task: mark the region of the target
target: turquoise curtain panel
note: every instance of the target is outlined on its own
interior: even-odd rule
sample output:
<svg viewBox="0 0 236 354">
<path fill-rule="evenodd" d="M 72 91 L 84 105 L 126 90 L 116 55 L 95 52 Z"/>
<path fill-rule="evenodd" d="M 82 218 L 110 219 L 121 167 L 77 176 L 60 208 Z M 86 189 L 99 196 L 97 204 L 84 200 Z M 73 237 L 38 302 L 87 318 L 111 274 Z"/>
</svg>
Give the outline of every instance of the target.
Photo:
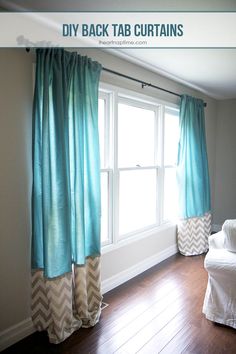
<svg viewBox="0 0 236 354">
<path fill-rule="evenodd" d="M 178 234 L 178 247 L 180 252 L 184 255 L 189 256 L 201 254 L 208 250 L 208 237 L 211 231 L 211 212 L 210 187 L 205 129 L 204 101 L 187 95 L 181 96 L 180 112 L 180 137 L 178 154 L 177 173 L 177 180 L 179 192 L 179 211 Z"/>
<path fill-rule="evenodd" d="M 201 216 L 210 211 L 211 207 L 210 196 L 210 189 L 207 152 L 205 132 L 204 102 L 202 100 L 191 97 L 184 94 L 181 98 L 180 113 L 180 141 L 179 143 L 177 176 L 179 188 L 180 218 L 187 218 Z"/>
<path fill-rule="evenodd" d="M 45 277 L 52 278 L 70 272 L 73 263 L 77 265 L 84 264 L 87 256 L 100 256 L 100 222 L 101 212 L 100 179 L 99 141 L 98 128 L 98 88 L 101 66 L 87 57 L 80 56 L 75 52 L 68 52 L 62 49 L 38 49 L 36 53 L 36 74 L 33 116 L 33 177 L 32 220 L 33 225 L 32 238 L 32 269 L 43 269 Z"/>
</svg>

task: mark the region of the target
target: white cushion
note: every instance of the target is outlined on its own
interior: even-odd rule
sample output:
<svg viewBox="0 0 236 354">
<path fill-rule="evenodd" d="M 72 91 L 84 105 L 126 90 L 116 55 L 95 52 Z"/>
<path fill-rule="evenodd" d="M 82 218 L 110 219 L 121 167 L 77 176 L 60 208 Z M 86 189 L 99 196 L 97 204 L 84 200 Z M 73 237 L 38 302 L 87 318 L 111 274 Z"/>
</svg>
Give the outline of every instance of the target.
<svg viewBox="0 0 236 354">
<path fill-rule="evenodd" d="M 209 274 L 213 275 L 217 275 L 217 274 L 224 278 L 227 278 L 226 282 L 228 281 L 229 283 L 229 277 L 231 276 L 230 282 L 234 281 L 234 284 L 236 284 L 236 254 L 232 252 L 228 252 L 227 250 L 223 249 L 211 249 L 207 254 L 205 258 L 204 265 L 205 269 L 207 270 Z M 236 287 L 234 293 L 236 294 Z M 224 281 L 223 279 L 222 282 Z"/>
<path fill-rule="evenodd" d="M 224 249 L 224 244 L 225 236 L 223 231 L 219 231 L 218 233 L 213 234 L 208 237 L 209 247 L 210 251 L 212 249 Z"/>
<path fill-rule="evenodd" d="M 224 248 L 229 251 L 234 252 L 236 252 L 236 219 L 232 219 L 234 220 L 226 220 L 223 225 L 222 229 L 224 233 L 225 237 L 224 244 Z"/>
</svg>

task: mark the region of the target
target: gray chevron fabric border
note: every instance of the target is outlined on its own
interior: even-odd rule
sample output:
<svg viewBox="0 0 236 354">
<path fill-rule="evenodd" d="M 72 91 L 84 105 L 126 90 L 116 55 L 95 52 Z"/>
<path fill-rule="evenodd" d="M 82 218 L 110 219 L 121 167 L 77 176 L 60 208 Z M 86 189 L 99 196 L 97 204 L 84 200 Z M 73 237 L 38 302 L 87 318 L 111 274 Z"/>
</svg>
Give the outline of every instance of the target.
<svg viewBox="0 0 236 354">
<path fill-rule="evenodd" d="M 204 253 L 208 250 L 208 238 L 211 232 L 211 213 L 206 213 L 204 216 L 186 219 L 180 220 L 178 224 L 178 246 L 180 253 L 186 256 L 198 255 Z"/>
<path fill-rule="evenodd" d="M 86 267 L 80 266 L 75 266 L 74 276 L 74 280 L 76 285 L 74 288 L 75 294 L 75 308 L 77 309 L 77 313 L 79 317 L 82 321 L 82 327 L 89 327 L 93 326 L 98 322 L 101 311 L 102 297 L 100 287 L 101 282 L 100 269 L 100 258 L 99 257 L 95 258 L 88 258 L 87 260 Z"/>
<path fill-rule="evenodd" d="M 90 327 L 95 325 L 99 320 L 101 309 L 102 300 L 101 289 L 100 266 L 100 257 L 93 258 L 87 257 L 85 266 L 73 266 L 73 272 L 54 279 L 48 279 L 44 278 L 42 269 L 32 273 L 32 319 L 36 329 L 40 331 L 47 329 L 50 343 L 59 343 L 64 340 L 80 327 Z"/>
</svg>

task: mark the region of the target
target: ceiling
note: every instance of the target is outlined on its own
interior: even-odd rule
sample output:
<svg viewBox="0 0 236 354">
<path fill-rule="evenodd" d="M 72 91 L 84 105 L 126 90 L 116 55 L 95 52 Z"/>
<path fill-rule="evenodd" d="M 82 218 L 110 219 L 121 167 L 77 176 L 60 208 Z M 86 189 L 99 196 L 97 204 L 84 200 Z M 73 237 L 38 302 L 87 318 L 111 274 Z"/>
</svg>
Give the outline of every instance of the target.
<svg viewBox="0 0 236 354">
<path fill-rule="evenodd" d="M 196 89 L 216 99 L 229 99 L 236 98 L 236 49 L 121 49 L 117 50 L 113 50 L 111 53 L 143 66 L 153 71 L 191 87 Z"/>
<path fill-rule="evenodd" d="M 32 0 L 0 0 L 0 7 L 4 8 L 11 11 L 19 11 L 23 10 L 34 11 L 236 11 L 236 0 L 144 0 L 93 0 L 42 0 L 38 1 Z"/>
<path fill-rule="evenodd" d="M 121 49 L 117 50 L 110 50 L 113 55 L 121 56 L 127 60 L 134 62 L 162 75 L 166 76 L 209 95 L 210 96 L 217 99 L 227 99 L 236 98 L 236 49 Z M 120 0 L 113 1 L 103 0 L 96 1 L 92 0 L 70 0 L 66 1 L 62 0 L 43 0 L 39 1 L 31 0 L 20 0 L 14 1 L 0 0 L 0 7 L 8 11 L 106 11 L 143 11 L 213 11 L 236 11 L 236 0 L 197 0 L 164 0 L 128 0 L 124 1 Z"/>
</svg>

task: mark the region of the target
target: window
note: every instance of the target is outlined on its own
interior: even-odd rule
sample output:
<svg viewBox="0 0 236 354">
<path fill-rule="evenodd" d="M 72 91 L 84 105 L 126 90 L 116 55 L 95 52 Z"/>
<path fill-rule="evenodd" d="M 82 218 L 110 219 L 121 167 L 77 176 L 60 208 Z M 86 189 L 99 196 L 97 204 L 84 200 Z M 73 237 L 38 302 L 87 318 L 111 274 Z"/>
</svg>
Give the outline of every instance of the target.
<svg viewBox="0 0 236 354">
<path fill-rule="evenodd" d="M 156 107 L 149 105 L 141 104 L 137 101 L 118 97 L 118 164 L 119 186 L 119 238 L 127 234 L 158 224 L 157 207 L 156 203 L 157 195 L 157 163 L 155 158 L 156 152 L 156 129 L 158 116 Z"/>
<path fill-rule="evenodd" d="M 99 103 L 99 132 L 100 144 L 102 211 L 101 234 L 102 246 L 117 243 L 126 239 L 152 230 L 175 216 L 176 208 L 176 196 L 175 177 L 178 140 L 178 109 L 171 107 L 167 107 L 153 99 L 116 88 L 106 86 L 100 90 Z"/>
</svg>

